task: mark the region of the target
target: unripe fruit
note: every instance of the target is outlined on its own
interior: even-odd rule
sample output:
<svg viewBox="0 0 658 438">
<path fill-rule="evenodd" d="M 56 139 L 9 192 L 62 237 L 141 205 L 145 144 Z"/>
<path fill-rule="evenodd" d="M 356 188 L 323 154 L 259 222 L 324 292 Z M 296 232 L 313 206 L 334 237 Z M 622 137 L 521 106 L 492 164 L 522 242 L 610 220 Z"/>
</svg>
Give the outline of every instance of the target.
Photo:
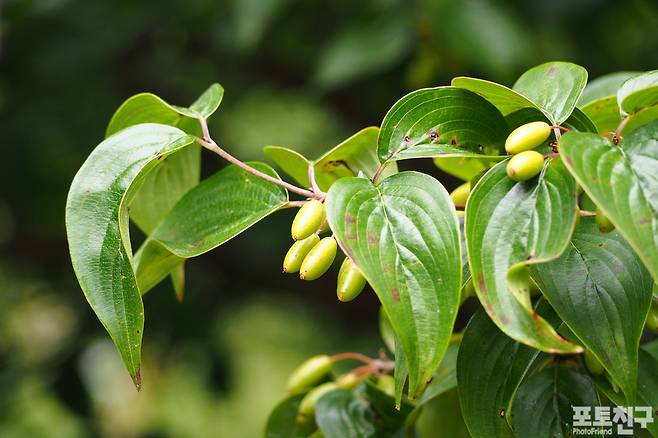
<svg viewBox="0 0 658 438">
<path fill-rule="evenodd" d="M 304 259 L 300 268 L 300 279 L 305 280 L 314 280 L 320 277 L 329 269 L 335 258 L 337 250 L 337 243 L 333 237 L 325 237 L 311 249 Z"/>
<path fill-rule="evenodd" d="M 298 410 L 298 421 L 303 422 L 307 419 L 313 417 L 317 401 L 324 395 L 333 390 L 340 389 L 336 382 L 327 382 L 318 386 L 307 393 L 301 401 Z"/>
<path fill-rule="evenodd" d="M 309 388 L 317 384 L 331 371 L 332 359 L 326 355 L 317 355 L 308 359 L 295 369 L 289 378 L 287 384 L 287 390 L 291 393 L 297 393 Z"/>
<path fill-rule="evenodd" d="M 298 240 L 291 246 L 284 259 L 283 266 L 283 271 L 287 273 L 295 273 L 300 270 L 303 260 L 310 251 L 320 240 L 319 236 L 314 233 L 302 240 Z"/>
<path fill-rule="evenodd" d="M 598 228 L 601 233 L 608 233 L 614 230 L 615 226 L 601 210 L 600 208 L 597 208 L 596 211 L 595 221 Z"/>
<path fill-rule="evenodd" d="M 359 295 L 364 288 L 366 283 L 366 279 L 360 271 L 348 256 L 342 263 L 338 276 L 337 287 L 337 295 L 339 300 L 343 302 L 351 301 Z"/>
<path fill-rule="evenodd" d="M 533 149 L 542 144 L 549 136 L 551 132 L 551 126 L 544 122 L 532 122 L 520 126 L 510 133 L 505 142 L 505 149 L 510 154 L 517 154 L 521 152 Z"/>
<path fill-rule="evenodd" d="M 594 375 L 601 375 L 604 371 L 604 367 L 596 357 L 592 354 L 590 350 L 586 350 L 584 356 L 586 368 Z"/>
<path fill-rule="evenodd" d="M 453 202 L 455 206 L 459 206 L 464 207 L 470 193 L 471 186 L 470 182 L 466 182 L 461 185 L 454 190 L 450 193 L 450 197 Z"/>
<path fill-rule="evenodd" d="M 525 181 L 538 175 L 543 167 L 544 160 L 543 155 L 535 151 L 525 151 L 513 156 L 508 162 L 507 167 L 507 173 L 510 178 L 516 181 Z"/>
<path fill-rule="evenodd" d="M 293 221 L 291 228 L 291 232 L 293 240 L 299 240 L 304 239 L 317 231 L 324 219 L 325 215 L 324 204 L 318 200 L 314 199 L 307 202 L 300 208 Z"/>
<path fill-rule="evenodd" d="M 646 324 L 647 328 L 654 332 L 658 333 L 658 304 L 653 300 L 647 317 Z"/>
<path fill-rule="evenodd" d="M 337 378 L 336 381 L 337 386 L 341 389 L 352 390 L 357 387 L 360 382 L 362 381 L 365 376 L 360 376 L 354 373 L 347 373 Z"/>
<path fill-rule="evenodd" d="M 389 375 L 382 375 L 378 377 L 377 383 L 377 387 L 383 392 L 391 397 L 395 397 L 395 381 L 393 377 Z"/>
</svg>

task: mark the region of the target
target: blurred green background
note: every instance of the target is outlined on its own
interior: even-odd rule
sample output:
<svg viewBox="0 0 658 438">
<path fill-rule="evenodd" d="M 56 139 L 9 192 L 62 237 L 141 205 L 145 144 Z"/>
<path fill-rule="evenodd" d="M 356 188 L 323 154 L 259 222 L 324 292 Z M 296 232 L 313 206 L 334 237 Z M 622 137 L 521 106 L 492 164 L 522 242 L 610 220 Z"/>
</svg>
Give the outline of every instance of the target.
<svg viewBox="0 0 658 438">
<path fill-rule="evenodd" d="M 176 104 L 187 105 L 212 82 L 218 81 L 227 89 L 223 105 L 210 122 L 215 139 L 242 159 L 264 159 L 260 149 L 267 144 L 290 146 L 312 158 L 364 126 L 378 124 L 389 107 L 406 92 L 421 87 L 447 84 L 454 75 L 472 75 L 510 84 L 526 68 L 548 60 L 569 60 L 585 66 L 593 77 L 616 70 L 643 70 L 654 68 L 658 59 L 658 2 L 647 0 L 529 0 L 415 0 L 335 0 L 331 2 L 292 0 L 115 0 L 0 0 L 0 135 L 2 147 L 0 202 L 0 437 L 260 437 L 268 411 L 283 394 L 286 376 L 306 355 L 358 350 L 374 356 L 381 345 L 377 331 L 377 300 L 370 290 L 350 304 L 339 304 L 335 297 L 335 272 L 312 284 L 281 274 L 280 262 L 289 245 L 290 210 L 277 214 L 215 251 L 189 262 L 185 303 L 178 304 L 167 281 L 145 296 L 144 389 L 137 395 L 111 343 L 85 301 L 70 266 L 64 229 L 64 206 L 68 187 L 79 166 L 99 141 L 114 110 L 127 96 L 149 90 Z M 419 167 L 441 178 L 449 188 L 457 184 L 434 169 L 429 160 L 404 163 L 402 168 Z M 203 165 L 204 176 L 215 172 L 223 163 L 206 153 Z"/>
</svg>

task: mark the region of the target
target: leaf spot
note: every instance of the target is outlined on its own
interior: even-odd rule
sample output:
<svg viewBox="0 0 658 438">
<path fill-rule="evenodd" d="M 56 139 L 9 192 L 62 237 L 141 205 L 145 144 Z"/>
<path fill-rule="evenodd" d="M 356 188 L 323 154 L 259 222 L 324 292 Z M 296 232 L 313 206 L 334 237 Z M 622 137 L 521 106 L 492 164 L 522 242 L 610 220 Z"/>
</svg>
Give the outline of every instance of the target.
<svg viewBox="0 0 658 438">
<path fill-rule="evenodd" d="M 399 292 L 397 288 L 392 288 L 390 292 L 391 292 L 392 298 L 395 300 L 393 301 L 399 302 L 400 300 L 400 296 Z"/>
<path fill-rule="evenodd" d="M 505 414 L 505 409 L 503 408 L 501 408 L 498 413 L 501 418 L 504 418 Z"/>
</svg>

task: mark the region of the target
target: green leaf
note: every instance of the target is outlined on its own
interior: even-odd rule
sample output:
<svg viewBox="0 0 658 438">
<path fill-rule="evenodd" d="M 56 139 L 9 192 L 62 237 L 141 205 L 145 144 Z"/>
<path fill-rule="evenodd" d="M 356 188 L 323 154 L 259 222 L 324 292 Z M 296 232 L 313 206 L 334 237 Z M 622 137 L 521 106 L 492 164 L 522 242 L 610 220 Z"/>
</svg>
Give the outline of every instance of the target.
<svg viewBox="0 0 658 438">
<path fill-rule="evenodd" d="M 658 104 L 658 70 L 654 70 L 631 78 L 627 80 L 622 84 L 617 93 L 617 98 L 620 109 L 625 113 L 630 114 L 636 113 L 641 110 Z"/>
<path fill-rule="evenodd" d="M 576 178 L 587 194 L 603 211 L 638 254 L 654 279 L 658 280 L 658 199 L 658 122 L 653 122 L 634 131 L 625 137 L 617 147 L 608 139 L 592 134 L 570 132 L 562 136 L 559 145 L 567 167 Z"/>
<path fill-rule="evenodd" d="M 471 193 L 466 208 L 465 230 L 470 268 L 477 296 L 489 315 L 502 331 L 514 339 L 544 351 L 567 353 L 580 352 L 581 348 L 562 339 L 547 322 L 534 312 L 530 303 L 528 277 L 528 266 L 549 261 L 557 257 L 566 249 L 576 222 L 576 184 L 559 159 L 549 159 L 539 176 L 524 182 L 516 182 L 507 177 L 506 162 L 499 163 L 482 177 Z"/>
<path fill-rule="evenodd" d="M 311 162 L 302 155 L 291 149 L 279 146 L 265 146 L 262 151 L 282 170 L 303 187 L 310 187 L 310 183 L 308 173 L 308 168 Z"/>
<path fill-rule="evenodd" d="M 439 367 L 435 373 L 431 382 L 420 398 L 419 403 L 426 403 L 438 396 L 453 389 L 457 386 L 457 378 L 456 373 L 457 359 L 460 343 L 458 342 L 450 343 L 450 344 Z"/>
<path fill-rule="evenodd" d="M 162 281 L 171 273 L 181 269 L 184 265 L 184 259 L 173 254 L 163 246 L 151 240 L 147 239 L 140 247 L 135 254 L 133 261 L 134 270 L 139 291 L 143 295 Z M 178 282 L 184 281 L 184 276 L 183 279 L 177 278 Z"/>
<path fill-rule="evenodd" d="M 373 176 L 380 165 L 377 155 L 377 141 L 380 129 L 376 127 L 369 127 L 359 131 L 314 161 L 316 181 L 321 189 L 326 191 L 337 180 L 343 177 L 358 176 L 361 171 L 368 177 Z M 380 178 L 384 178 L 397 172 L 397 164 L 392 163 L 381 172 Z"/>
<path fill-rule="evenodd" d="M 403 172 L 388 177 L 376 186 L 365 178 L 344 178 L 337 181 L 328 192 L 326 202 L 327 220 L 342 249 L 358 266 L 377 294 L 400 342 L 408 365 L 411 397 L 418 396 L 439 364 L 447 348 L 458 306 L 461 283 L 461 255 L 458 223 L 454 207 L 446 191 L 438 181 L 427 175 L 415 172 Z"/>
<path fill-rule="evenodd" d="M 351 391 L 343 390 L 335 390 L 327 393 L 318 400 L 315 410 L 315 418 L 319 428 L 326 438 L 363 438 L 381 436 L 374 423 L 375 419 L 366 402 Z"/>
<path fill-rule="evenodd" d="M 582 67 L 573 63 L 561 62 L 550 62 L 535 67 L 525 72 L 514 85 L 513 89 L 535 103 L 546 115 L 553 124 L 560 124 L 568 119 L 576 105 L 587 83 L 587 71 Z"/>
<path fill-rule="evenodd" d="M 406 401 L 402 402 L 397 410 L 395 399 L 381 390 L 368 379 L 360 388 L 363 396 L 368 402 L 372 411 L 375 415 L 375 423 L 378 429 L 384 433 L 384 436 L 391 436 L 402 428 L 414 409 L 413 405 Z"/>
<path fill-rule="evenodd" d="M 594 413 L 594 407 L 600 405 L 594 384 L 588 376 L 570 368 L 559 366 L 554 366 L 542 370 L 526 379 L 518 390 L 512 406 L 512 423 L 515 434 L 520 437 L 573 437 L 573 411 L 572 406 L 589 406 Z"/>
<path fill-rule="evenodd" d="M 653 280 L 627 242 L 616 232 L 604 234 L 599 232 L 593 218 L 583 218 L 568 248 L 558 260 L 533 266 L 533 275 L 544 295 L 565 323 L 592 353 L 599 359 L 611 376 L 624 391 L 631 406 L 635 403 L 639 342 L 651 300 Z"/>
<path fill-rule="evenodd" d="M 459 397 L 456 387 L 451 390 L 446 392 L 431 400 L 426 404 L 418 408 L 421 412 L 415 427 L 417 434 L 408 436 L 431 437 L 470 438 L 466 424 L 465 424 L 459 403 Z"/>
<path fill-rule="evenodd" d="M 503 144 L 508 132 L 507 124 L 499 111 L 490 103 L 476 94 L 464 89 L 453 87 L 439 87 L 417 90 L 405 96 L 393 105 L 383 120 L 378 142 L 378 153 L 381 163 L 403 159 L 442 156 L 487 158 L 495 160 L 505 158 L 497 156 L 503 153 Z"/>
<path fill-rule="evenodd" d="M 298 394 L 286 398 L 280 401 L 272 411 L 269 416 L 265 428 L 265 438 L 296 438 L 309 436 L 310 432 L 299 426 L 296 421 L 299 405 L 305 394 Z"/>
<path fill-rule="evenodd" d="M 287 191 L 283 188 L 262 179 L 234 165 L 230 165 L 203 181 L 185 195 L 181 199 L 149 237 L 146 244 L 156 242 L 178 257 L 185 258 L 195 257 L 213 249 L 244 231 L 262 219 L 284 206 L 288 201 Z M 279 177 L 270 167 L 263 163 L 252 162 L 248 164 L 260 171 L 272 176 Z"/>
<path fill-rule="evenodd" d="M 155 124 L 140 124 L 123 130 L 100 143 L 93 151 L 75 176 L 69 192 L 66 208 L 66 224 L 72 263 L 82 289 L 92 308 L 112 338 L 137 387 L 140 387 L 140 356 L 144 317 L 143 306 L 132 268 L 132 254 L 129 236 L 127 207 L 138 186 L 159 160 L 193 143 L 194 139 L 177 128 Z"/>
<path fill-rule="evenodd" d="M 535 359 L 539 355 L 539 351 L 514 341 L 499 330 L 484 311 L 480 310 L 472 317 L 465 330 L 458 354 L 456 369 L 462 414 L 470 432 L 473 437 L 501 438 L 513 436 L 506 420 L 512 400 L 517 389 Z"/>
<path fill-rule="evenodd" d="M 452 86 L 469 90 L 481 96 L 495 106 L 504 117 L 514 112 L 527 108 L 534 108 L 541 111 L 541 108 L 526 97 L 518 92 L 498 83 L 476 78 L 466 77 L 456 77 L 451 81 Z"/>
<path fill-rule="evenodd" d="M 609 97 L 614 96 L 616 101 L 617 92 L 621 85 L 628 79 L 640 74 L 642 72 L 630 71 L 622 71 L 608 74 L 599 77 L 589 82 L 585 88 L 578 102 L 578 106 L 583 106 L 588 105 L 598 100 Z"/>
<path fill-rule="evenodd" d="M 207 118 L 217 110 L 223 98 L 224 90 L 220 84 L 216 83 L 210 86 L 190 107 L 191 110 L 199 114 L 202 118 Z"/>
<path fill-rule="evenodd" d="M 591 119 L 596 126 L 597 130 L 596 132 L 601 133 L 615 131 L 621 120 L 616 96 L 610 96 L 595 100 L 581 107 L 583 112 Z"/>
<path fill-rule="evenodd" d="M 356 133 L 330 150 L 313 162 L 316 182 L 321 189 L 325 191 L 338 179 L 351 176 L 358 176 L 360 172 L 369 177 L 375 174 L 380 164 L 376 153 L 377 149 L 377 139 L 379 131 L 378 127 L 368 127 Z M 308 167 L 312 163 L 300 154 L 290 149 L 276 146 L 266 146 L 263 152 L 288 174 L 304 187 L 309 187 Z M 397 172 L 397 165 L 393 163 L 385 168 L 380 176 L 385 177 Z"/>
<path fill-rule="evenodd" d="M 474 177 L 483 171 L 489 168 L 488 161 L 478 159 L 462 157 L 436 157 L 434 160 L 434 164 L 443 171 L 448 174 L 456 177 L 465 181 L 469 181 Z"/>
</svg>

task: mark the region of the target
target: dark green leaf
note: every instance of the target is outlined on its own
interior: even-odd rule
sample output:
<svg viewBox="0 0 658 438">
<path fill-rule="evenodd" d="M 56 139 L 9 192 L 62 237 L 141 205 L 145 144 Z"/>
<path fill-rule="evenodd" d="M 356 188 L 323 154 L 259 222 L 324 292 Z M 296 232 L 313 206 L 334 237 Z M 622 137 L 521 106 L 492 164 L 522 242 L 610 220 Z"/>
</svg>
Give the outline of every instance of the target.
<svg viewBox="0 0 658 438">
<path fill-rule="evenodd" d="M 514 85 L 513 89 L 535 103 L 546 115 L 553 124 L 560 124 L 568 119 L 576 105 L 587 83 L 587 71 L 582 67 L 575 64 L 564 62 L 549 62 L 530 69 L 521 76 Z"/>
<path fill-rule="evenodd" d="M 374 423 L 374 418 L 365 401 L 356 396 L 353 392 L 345 390 L 334 390 L 321 397 L 316 404 L 315 413 L 316 422 L 319 428 L 326 438 L 365 438 L 378 436 L 378 432 Z"/>
<path fill-rule="evenodd" d="M 444 156 L 463 156 L 480 158 L 503 159 L 495 156 L 503 154 L 503 144 L 508 131 L 507 124 L 498 110 L 483 98 L 474 93 L 464 89 L 452 87 L 438 87 L 414 91 L 400 99 L 388 112 L 383 120 L 378 143 L 378 154 L 381 162 L 412 158 Z"/>
<path fill-rule="evenodd" d="M 472 436 L 477 438 L 481 437 L 496 438 L 513 436 L 506 420 L 513 396 L 539 351 L 514 341 L 498 329 L 482 309 L 474 315 L 465 330 L 458 354 L 456 369 L 462 414 Z"/>
<path fill-rule="evenodd" d="M 426 403 L 438 396 L 456 387 L 457 385 L 456 367 L 457 363 L 457 359 L 460 343 L 458 342 L 452 342 L 449 346 L 443 359 L 439 367 L 435 373 L 431 382 L 420 398 L 419 403 Z"/>
<path fill-rule="evenodd" d="M 299 427 L 296 421 L 299 405 L 305 394 L 298 394 L 286 398 L 279 402 L 269 415 L 265 429 L 265 438 L 294 438 L 305 437 L 309 435 L 309 431 L 304 428 Z"/>
<path fill-rule="evenodd" d="M 654 122 L 628 134 L 617 147 L 608 139 L 592 134 L 571 132 L 564 135 L 560 141 L 560 150 L 567 166 L 587 194 L 615 225 L 624 238 L 630 243 L 652 275 L 655 281 L 658 277 L 658 189 L 658 122 Z"/>
<path fill-rule="evenodd" d="M 651 277 L 626 241 L 616 232 L 604 234 L 598 231 L 593 218 L 583 218 L 568 248 L 558 260 L 533 266 L 533 275 L 543 293 L 566 324 L 591 352 L 596 356 L 627 395 L 629 404 L 633 406 L 636 390 L 638 351 L 640 339 L 651 299 L 653 282 Z"/>
<path fill-rule="evenodd" d="M 461 280 L 461 259 L 458 223 L 453 204 L 443 186 L 430 176 L 415 172 L 404 172 L 387 177 L 377 187 L 365 178 L 343 178 L 334 183 L 327 195 L 326 206 L 328 222 L 342 249 L 358 266 L 379 297 L 394 330 L 401 343 L 408 364 L 411 396 L 418 396 L 439 364 L 446 350 L 459 303 Z"/>
<path fill-rule="evenodd" d="M 516 182 L 507 177 L 506 162 L 499 163 L 482 177 L 471 193 L 466 208 L 465 228 L 469 262 L 476 292 L 486 311 L 503 332 L 514 339 L 548 352 L 580 352 L 581 348 L 562 339 L 547 322 L 534 312 L 530 303 L 527 267 L 533 264 L 546 262 L 557 257 L 566 249 L 576 222 L 576 183 L 559 160 L 550 158 L 539 176 L 524 182 Z"/>
<path fill-rule="evenodd" d="M 471 436 L 464 421 L 459 402 L 458 391 L 454 388 L 452 390 L 443 393 L 418 408 L 422 411 L 415 427 L 419 437 L 471 438 Z"/>
<path fill-rule="evenodd" d="M 594 413 L 594 407 L 600 405 L 594 384 L 588 376 L 573 369 L 559 366 L 546 368 L 531 376 L 519 387 L 512 405 L 512 423 L 515 434 L 520 437 L 573 437 L 572 417 L 574 412 L 571 406 L 589 406 Z"/>
<path fill-rule="evenodd" d="M 127 207 L 139 184 L 159 160 L 193 143 L 193 138 L 177 128 L 155 124 L 140 124 L 123 130 L 100 143 L 82 166 L 74 179 L 68 196 L 66 210 L 66 222 L 69 245 L 73 266 L 83 291 L 92 308 L 111 336 L 137 386 L 140 384 L 140 356 L 144 317 L 143 305 L 132 268 L 132 253 L 129 236 Z"/>
<path fill-rule="evenodd" d="M 631 78 L 624 82 L 619 89 L 617 93 L 618 104 L 622 111 L 628 114 L 636 113 L 641 110 L 658 104 L 658 70 L 654 70 Z"/>
</svg>

